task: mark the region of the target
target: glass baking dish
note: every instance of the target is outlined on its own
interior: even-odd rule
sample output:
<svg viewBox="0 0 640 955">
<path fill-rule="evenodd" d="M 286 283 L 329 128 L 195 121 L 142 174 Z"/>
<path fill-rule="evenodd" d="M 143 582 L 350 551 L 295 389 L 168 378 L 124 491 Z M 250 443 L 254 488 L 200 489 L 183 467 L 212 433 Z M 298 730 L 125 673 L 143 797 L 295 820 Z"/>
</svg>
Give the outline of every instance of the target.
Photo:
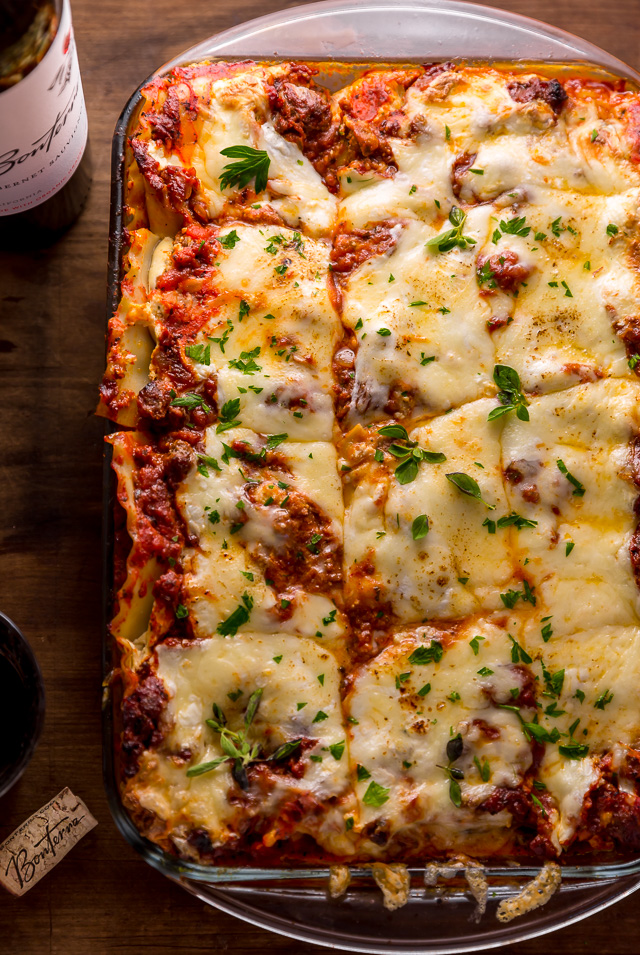
<svg viewBox="0 0 640 955">
<path fill-rule="evenodd" d="M 479 922 L 474 918 L 475 901 L 461 876 L 425 887 L 423 869 L 410 869 L 412 889 L 406 907 L 391 913 L 382 906 L 382 897 L 367 868 L 354 868 L 352 884 L 343 898 L 329 901 L 327 894 L 328 869 L 268 869 L 207 867 L 177 860 L 140 836 L 119 799 L 114 748 L 115 718 L 114 691 L 109 677 L 116 663 L 107 625 L 110 609 L 114 490 L 107 444 L 104 478 L 104 671 L 103 742 L 105 783 L 112 814 L 121 833 L 149 864 L 205 902 L 256 925 L 293 938 L 347 951 L 420 955 L 480 951 L 539 936 L 594 914 L 640 888 L 640 859 L 607 864 L 564 868 L 561 887 L 544 907 L 503 925 L 494 918 L 497 903 L 516 894 L 538 871 L 538 867 L 508 866 L 487 868 L 489 899 L 486 913 Z M 176 66 L 204 59 L 261 59 L 294 58 L 318 63 L 322 79 L 322 62 L 345 64 L 340 76 L 343 83 L 351 68 L 385 62 L 427 62 L 453 59 L 495 63 L 551 65 L 555 74 L 576 68 L 640 83 L 640 74 L 599 48 L 567 33 L 525 17 L 457 0 L 328 0 L 267 15 L 206 39 L 156 70 L 154 77 Z M 125 143 L 140 103 L 140 86 L 128 101 L 118 121 L 113 139 L 108 298 L 109 317 L 118 306 L 124 233 Z"/>
</svg>

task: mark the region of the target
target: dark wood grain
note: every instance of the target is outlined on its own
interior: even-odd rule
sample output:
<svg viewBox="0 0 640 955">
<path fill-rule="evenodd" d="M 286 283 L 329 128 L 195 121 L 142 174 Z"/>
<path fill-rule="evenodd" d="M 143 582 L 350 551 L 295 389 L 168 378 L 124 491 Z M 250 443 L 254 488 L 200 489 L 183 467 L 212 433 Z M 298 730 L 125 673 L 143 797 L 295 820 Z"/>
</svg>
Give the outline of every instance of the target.
<svg viewBox="0 0 640 955">
<path fill-rule="evenodd" d="M 0 607 L 21 625 L 37 652 L 45 677 L 48 700 L 45 733 L 35 757 L 20 783 L 0 803 L 0 840 L 66 784 L 85 800 L 100 823 L 50 875 L 19 901 L 0 895 L 0 951 L 9 955 L 79 955 L 224 952 L 245 955 L 267 948 L 275 955 L 319 951 L 313 947 L 272 936 L 209 908 L 175 887 L 139 859 L 114 828 L 102 787 L 100 727 L 100 536 L 102 424 L 92 416 L 104 357 L 105 294 L 111 134 L 122 105 L 141 80 L 162 62 L 197 41 L 249 18 L 291 5 L 276 0 L 73 0 L 73 13 L 89 115 L 96 176 L 88 205 L 77 225 L 51 250 L 31 254 L 7 253 L 0 263 L 0 339 L 11 344 L 0 352 L 0 514 L 1 542 Z M 640 0 L 514 0 L 494 5 L 536 17 L 581 35 L 640 69 Z M 533 955 L 547 946 L 592 955 L 631 955 L 639 950 L 636 896 L 543 942 L 533 941 L 503 950 L 516 955 Z"/>
</svg>

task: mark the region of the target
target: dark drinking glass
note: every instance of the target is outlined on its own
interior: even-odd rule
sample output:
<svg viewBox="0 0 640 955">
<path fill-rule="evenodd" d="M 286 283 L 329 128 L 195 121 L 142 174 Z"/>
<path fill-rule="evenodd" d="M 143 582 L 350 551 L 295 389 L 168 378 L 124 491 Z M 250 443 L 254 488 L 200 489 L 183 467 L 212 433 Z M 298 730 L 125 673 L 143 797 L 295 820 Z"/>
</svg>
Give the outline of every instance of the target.
<svg viewBox="0 0 640 955">
<path fill-rule="evenodd" d="M 0 728 L 0 797 L 7 792 L 23 773 L 36 747 L 44 723 L 45 699 L 43 680 L 35 657 L 25 638 L 10 619 L 0 612 Z"/>
</svg>

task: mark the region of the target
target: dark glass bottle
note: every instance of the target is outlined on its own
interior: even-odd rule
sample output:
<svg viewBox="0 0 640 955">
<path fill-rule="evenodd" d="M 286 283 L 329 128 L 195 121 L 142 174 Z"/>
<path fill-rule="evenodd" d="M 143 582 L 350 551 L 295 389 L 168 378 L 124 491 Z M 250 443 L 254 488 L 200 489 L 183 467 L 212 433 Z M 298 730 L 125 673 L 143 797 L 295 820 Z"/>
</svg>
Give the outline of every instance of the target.
<svg viewBox="0 0 640 955">
<path fill-rule="evenodd" d="M 71 22 L 69 0 L 0 0 L 0 245 L 4 248 L 35 247 L 48 244 L 75 220 L 84 205 L 91 181 L 91 166 L 86 112 Z"/>
</svg>

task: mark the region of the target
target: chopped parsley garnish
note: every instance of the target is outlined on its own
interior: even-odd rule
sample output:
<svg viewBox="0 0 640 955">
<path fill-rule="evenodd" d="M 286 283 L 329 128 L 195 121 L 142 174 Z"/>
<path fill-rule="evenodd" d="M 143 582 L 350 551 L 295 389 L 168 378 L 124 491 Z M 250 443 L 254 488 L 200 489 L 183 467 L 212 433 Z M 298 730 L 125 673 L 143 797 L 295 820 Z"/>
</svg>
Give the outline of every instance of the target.
<svg viewBox="0 0 640 955">
<path fill-rule="evenodd" d="M 477 671 L 477 674 L 483 676 L 483 677 L 493 675 L 494 673 L 495 672 L 488 667 L 484 666 Z"/>
<path fill-rule="evenodd" d="M 574 695 L 575 698 L 579 700 L 580 703 L 583 703 L 585 698 L 585 693 L 581 689 L 577 689 Z"/>
<path fill-rule="evenodd" d="M 421 646 L 415 649 L 408 658 L 408 662 L 413 665 L 425 665 L 431 663 L 438 663 L 442 659 L 444 651 L 441 643 L 432 639 L 429 646 Z"/>
<path fill-rule="evenodd" d="M 358 781 L 364 781 L 367 779 L 371 778 L 371 774 L 365 767 L 360 764 L 357 764 L 356 774 Z"/>
<path fill-rule="evenodd" d="M 431 684 L 427 683 L 417 691 L 419 696 L 423 697 L 427 695 L 431 690 Z"/>
<path fill-rule="evenodd" d="M 574 489 L 572 493 L 573 495 L 582 497 L 585 493 L 585 488 L 579 480 L 569 472 L 565 464 L 561 459 L 557 459 L 556 463 L 558 468 L 568 481 L 573 485 Z"/>
<path fill-rule="evenodd" d="M 180 620 L 185 619 L 189 616 L 189 612 L 187 607 L 180 603 L 176 606 L 175 615 L 176 619 Z"/>
<path fill-rule="evenodd" d="M 384 787 L 372 780 L 362 798 L 363 804 L 378 808 L 388 801 L 389 797 L 390 789 Z"/>
<path fill-rule="evenodd" d="M 396 675 L 395 681 L 396 689 L 400 690 L 404 682 L 408 681 L 411 676 L 411 670 L 403 673 Z"/>
<path fill-rule="evenodd" d="M 548 622 L 551 618 L 551 616 L 546 616 L 548 617 L 543 617 L 541 621 L 544 625 L 541 630 L 541 635 L 544 642 L 548 642 L 553 635 L 553 631 L 550 623 Z"/>
<path fill-rule="evenodd" d="M 568 557 L 571 552 L 574 548 L 575 546 L 575 542 L 571 541 L 566 542 L 565 552 L 565 556 L 567 556 Z"/>
<path fill-rule="evenodd" d="M 581 759 L 587 756 L 589 751 L 588 745 L 579 743 L 574 740 L 567 745 L 561 745 L 557 748 L 560 754 L 570 759 Z"/>
<path fill-rule="evenodd" d="M 526 225 L 526 219 L 525 215 L 520 217 L 515 217 L 507 221 L 503 220 L 500 221 L 499 226 L 502 233 L 512 235 L 523 237 L 528 236 L 531 231 L 531 227 Z M 495 232 L 494 234 L 494 243 L 495 241 Z"/>
<path fill-rule="evenodd" d="M 218 461 L 213 457 L 206 455 L 199 454 L 197 457 L 197 471 L 203 476 L 209 478 L 209 468 L 219 472 L 221 471 Z"/>
<path fill-rule="evenodd" d="M 171 402 L 171 407 L 180 407 L 190 411 L 200 408 L 207 414 L 211 414 L 211 408 L 207 405 L 202 396 L 194 393 L 186 393 L 184 394 L 173 398 Z"/>
<path fill-rule="evenodd" d="M 185 346 L 185 355 L 200 364 L 208 366 L 210 365 L 210 345 L 205 346 L 202 342 L 197 344 Z"/>
<path fill-rule="evenodd" d="M 247 316 L 250 312 L 250 308 L 249 303 L 242 299 L 239 304 L 239 310 L 238 321 L 242 322 L 243 318 Z"/>
<path fill-rule="evenodd" d="M 382 337 L 387 337 L 391 335 L 391 330 L 387 328 L 382 328 L 377 330 L 377 334 L 381 336 Z"/>
<path fill-rule="evenodd" d="M 218 510 L 210 510 L 208 514 L 208 518 L 209 522 L 213 525 L 220 523 L 220 516 Z"/>
<path fill-rule="evenodd" d="M 425 366 L 432 362 L 436 360 L 436 356 L 426 356 L 424 352 L 421 352 L 421 356 L 420 363 L 421 366 Z"/>
<path fill-rule="evenodd" d="M 327 626 L 335 621 L 337 610 L 333 609 L 327 617 L 322 618 L 323 626 Z"/>
<path fill-rule="evenodd" d="M 226 249 L 233 249 L 240 239 L 235 229 L 223 236 L 219 236 L 218 239 L 221 245 Z"/>
<path fill-rule="evenodd" d="M 529 421 L 529 413 L 527 409 L 528 402 L 523 394 L 520 379 L 517 371 L 509 366 L 498 364 L 494 366 L 493 379 L 499 389 L 497 398 L 500 403 L 498 407 L 494 408 L 489 412 L 487 420 L 491 421 L 511 411 L 515 411 L 518 420 Z"/>
<path fill-rule="evenodd" d="M 280 663 L 283 658 L 283 655 L 281 654 L 272 658 L 275 663 L 278 664 Z"/>
<path fill-rule="evenodd" d="M 266 151 L 255 149 L 249 146 L 235 145 L 221 150 L 221 155 L 238 161 L 229 163 L 224 166 L 220 180 L 220 187 L 223 189 L 236 185 L 242 190 L 253 178 L 255 181 L 255 192 L 260 193 L 266 188 L 270 163 L 270 159 Z"/>
<path fill-rule="evenodd" d="M 311 537 L 306 546 L 309 551 L 313 554 L 317 555 L 319 552 L 318 543 L 323 539 L 323 535 L 319 533 L 315 533 Z"/>
<path fill-rule="evenodd" d="M 485 501 L 482 497 L 480 488 L 477 482 L 470 476 L 462 472 L 451 472 L 444 476 L 461 492 L 481 502 L 490 510 L 494 510 L 496 506 Z"/>
<path fill-rule="evenodd" d="M 340 761 L 345 749 L 346 741 L 342 741 L 337 743 L 329 745 L 329 751 L 333 757 L 336 761 Z"/>
<path fill-rule="evenodd" d="M 469 643 L 469 645 L 476 656 L 478 655 L 480 648 L 480 642 L 485 640 L 485 638 L 477 634 Z"/>
<path fill-rule="evenodd" d="M 248 351 L 242 351 L 238 359 L 231 359 L 229 362 L 229 367 L 239 370 L 246 375 L 252 375 L 262 370 L 262 367 L 256 363 L 255 358 L 259 356 L 261 349 L 259 345 Z"/>
<path fill-rule="evenodd" d="M 226 636 L 234 636 L 237 632 L 240 626 L 248 622 L 254 601 L 245 591 L 241 598 L 242 603 L 224 620 L 219 623 L 217 627 L 217 633 Z"/>
<path fill-rule="evenodd" d="M 606 234 L 611 237 L 615 237 L 619 232 L 619 228 L 615 224 L 611 223 L 606 226 Z"/>
<path fill-rule="evenodd" d="M 594 703 L 594 708 L 601 710 L 604 710 L 607 704 L 609 704 L 613 698 L 614 694 L 608 690 L 604 690 L 598 697 Z"/>
<path fill-rule="evenodd" d="M 481 268 L 476 270 L 476 279 L 479 286 L 486 284 L 489 289 L 493 289 L 497 287 L 497 284 L 495 280 L 495 273 L 492 269 L 488 258 L 483 264 Z"/>
<path fill-rule="evenodd" d="M 442 253 L 450 251 L 457 247 L 464 251 L 471 246 L 476 244 L 476 240 L 470 237 L 463 235 L 463 229 L 466 219 L 466 215 L 463 211 L 454 205 L 449 214 L 449 221 L 453 227 L 427 241 L 426 247 Z"/>
<path fill-rule="evenodd" d="M 236 417 L 240 409 L 240 398 L 235 398 L 225 402 L 220 409 L 219 414 L 219 422 L 216 428 L 217 435 L 242 424 Z"/>
<path fill-rule="evenodd" d="M 515 639 L 511 634 L 507 634 L 508 637 L 511 642 L 511 659 L 513 663 L 524 662 L 522 663 L 532 664 L 532 659 L 526 651 Z"/>
<path fill-rule="evenodd" d="M 275 448 L 280 444 L 288 439 L 288 433 L 280 433 L 276 434 L 267 436 L 267 441 L 266 445 L 267 449 L 271 450 Z"/>
</svg>

